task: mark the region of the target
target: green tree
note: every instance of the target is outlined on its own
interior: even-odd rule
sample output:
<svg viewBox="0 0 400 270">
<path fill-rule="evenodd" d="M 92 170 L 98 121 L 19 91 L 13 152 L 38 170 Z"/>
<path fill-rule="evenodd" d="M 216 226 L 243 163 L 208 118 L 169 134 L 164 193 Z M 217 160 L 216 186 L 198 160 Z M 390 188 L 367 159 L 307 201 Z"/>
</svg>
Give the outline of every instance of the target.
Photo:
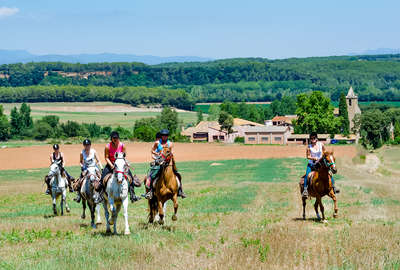
<svg viewBox="0 0 400 270">
<path fill-rule="evenodd" d="M 34 126 L 34 130 L 33 135 L 34 133 L 34 138 L 40 140 L 44 140 L 51 137 L 53 134 L 53 129 L 47 122 L 41 121 L 37 121 Z"/>
<path fill-rule="evenodd" d="M 11 130 L 10 125 L 7 119 L 7 117 L 4 113 L 2 104 L 1 106 L 0 104 L 0 140 L 3 141 L 7 140 L 10 138 L 10 134 Z"/>
<path fill-rule="evenodd" d="M 389 130 L 390 126 L 390 117 L 384 113 L 379 110 L 370 110 L 361 114 L 361 121 L 360 132 L 362 139 L 363 145 L 367 147 L 371 146 L 374 148 L 378 148 L 390 138 Z"/>
<path fill-rule="evenodd" d="M 58 126 L 59 122 L 59 117 L 55 115 L 47 115 L 43 117 L 42 117 L 41 121 L 48 123 L 52 128 L 56 128 Z"/>
<path fill-rule="evenodd" d="M 233 119 L 233 118 L 230 114 L 225 111 L 221 111 L 220 116 L 219 114 L 218 122 L 221 126 L 222 131 L 223 130 L 225 130 L 229 133 L 232 133 Z"/>
<path fill-rule="evenodd" d="M 174 110 L 169 107 L 164 107 L 161 113 L 160 119 L 161 127 L 161 128 L 165 128 L 168 129 L 171 134 L 171 135 L 176 133 L 177 132 L 178 124 L 179 124 L 178 119 L 178 113 Z"/>
<path fill-rule="evenodd" d="M 209 109 L 208 112 L 208 116 L 207 120 L 210 121 L 217 121 L 219 118 L 220 110 L 221 112 L 220 106 L 219 106 L 216 104 L 212 104 Z"/>
<path fill-rule="evenodd" d="M 21 107 L 20 108 L 20 113 L 21 119 L 23 126 L 23 128 L 30 128 L 34 125 L 33 124 L 32 118 L 30 114 L 31 112 L 31 108 L 26 103 L 22 103 Z"/>
<path fill-rule="evenodd" d="M 339 115 L 342 119 L 342 120 L 340 128 L 343 135 L 348 135 L 350 132 L 350 125 L 349 121 L 348 114 L 346 99 L 345 94 L 342 92 L 340 96 L 339 103 Z"/>
<path fill-rule="evenodd" d="M 20 135 L 23 125 L 22 118 L 16 107 L 14 107 L 11 111 L 10 115 L 11 135 L 13 136 Z"/>
<path fill-rule="evenodd" d="M 336 118 L 333 113 L 334 108 L 330 103 L 330 99 L 324 96 L 322 92 L 318 91 L 313 91 L 310 95 L 304 94 L 299 94 L 297 97 L 297 108 L 296 112 L 298 119 L 294 123 L 294 127 L 295 133 L 304 133 L 308 134 L 312 132 L 322 133 L 327 134 L 332 134 L 336 133 L 341 122 L 341 118 Z"/>
<path fill-rule="evenodd" d="M 201 122 L 202 120 L 203 122 L 203 113 L 201 109 L 198 109 L 197 112 L 197 124 Z"/>
</svg>

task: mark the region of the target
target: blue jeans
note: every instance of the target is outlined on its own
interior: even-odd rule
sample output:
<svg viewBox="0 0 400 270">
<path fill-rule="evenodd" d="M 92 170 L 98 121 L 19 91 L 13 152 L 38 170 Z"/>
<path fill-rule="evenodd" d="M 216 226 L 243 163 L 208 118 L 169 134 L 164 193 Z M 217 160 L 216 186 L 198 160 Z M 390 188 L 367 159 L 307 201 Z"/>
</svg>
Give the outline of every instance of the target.
<svg viewBox="0 0 400 270">
<path fill-rule="evenodd" d="M 307 164 L 306 173 L 306 175 L 304 179 L 304 189 L 308 188 L 307 187 L 307 182 L 309 173 L 313 170 L 311 170 L 311 165 L 309 164 Z M 331 176 L 332 186 L 336 185 L 335 184 L 333 175 Z"/>
</svg>

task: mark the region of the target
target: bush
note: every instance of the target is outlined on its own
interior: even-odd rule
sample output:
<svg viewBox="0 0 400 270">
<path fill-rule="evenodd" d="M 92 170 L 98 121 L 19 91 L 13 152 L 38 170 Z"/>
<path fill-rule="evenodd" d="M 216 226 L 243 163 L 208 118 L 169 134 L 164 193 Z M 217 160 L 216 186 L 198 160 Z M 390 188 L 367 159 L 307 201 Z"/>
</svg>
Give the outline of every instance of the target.
<svg viewBox="0 0 400 270">
<path fill-rule="evenodd" d="M 245 142 L 245 138 L 243 137 L 236 137 L 234 140 L 235 143 L 244 143 Z"/>
<path fill-rule="evenodd" d="M 44 140 L 51 137 L 53 133 L 53 130 L 51 126 L 47 123 L 42 121 L 39 121 L 35 123 L 34 132 L 33 131 L 34 137 L 34 138 L 40 140 Z"/>
</svg>

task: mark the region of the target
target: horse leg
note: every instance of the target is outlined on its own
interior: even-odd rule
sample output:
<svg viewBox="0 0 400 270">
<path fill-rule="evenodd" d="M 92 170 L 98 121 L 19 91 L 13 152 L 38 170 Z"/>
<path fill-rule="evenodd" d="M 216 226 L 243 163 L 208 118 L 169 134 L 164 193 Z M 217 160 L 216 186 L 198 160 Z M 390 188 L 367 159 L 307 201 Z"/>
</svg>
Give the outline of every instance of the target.
<svg viewBox="0 0 400 270">
<path fill-rule="evenodd" d="M 337 218 L 338 214 L 337 198 L 336 197 L 333 191 L 331 190 L 329 194 L 329 197 L 331 197 L 334 203 L 334 212 L 333 217 L 336 218 Z"/>
<path fill-rule="evenodd" d="M 125 220 L 125 230 L 124 234 L 127 235 L 131 234 L 130 233 L 130 231 L 128 221 L 128 200 L 126 197 L 123 201 L 124 218 Z"/>
<path fill-rule="evenodd" d="M 306 219 L 306 215 L 305 211 L 306 207 L 306 201 L 307 199 L 306 198 L 302 198 L 303 210 L 303 219 L 304 221 Z"/>
<path fill-rule="evenodd" d="M 53 213 L 56 217 L 57 216 L 56 201 L 56 195 L 54 191 L 52 191 L 52 197 Z"/>
<path fill-rule="evenodd" d="M 177 194 L 174 194 L 173 199 L 172 197 L 174 208 L 174 215 L 172 216 L 172 220 L 174 221 L 178 220 L 177 219 L 178 203 Z"/>
<path fill-rule="evenodd" d="M 102 223 L 101 221 L 100 210 L 100 206 L 98 203 L 95 208 L 96 208 L 97 219 L 96 224 L 100 224 Z"/>
<path fill-rule="evenodd" d="M 82 196 L 81 200 L 82 198 L 82 207 L 83 211 L 81 217 L 81 219 L 85 219 L 86 215 L 85 216 L 86 204 L 86 199 Z"/>
<path fill-rule="evenodd" d="M 324 213 L 324 207 L 322 203 L 322 198 L 320 198 L 318 204 L 319 202 L 319 206 L 322 214 L 322 221 L 325 222 L 326 222 L 325 216 Z"/>
<path fill-rule="evenodd" d="M 110 206 L 111 215 L 111 219 L 109 221 L 110 225 L 113 225 L 114 223 L 115 209 L 114 200 L 112 198 L 108 197 L 108 201 Z"/>
<path fill-rule="evenodd" d="M 318 211 L 318 202 L 319 198 L 317 196 L 315 203 L 314 202 L 314 207 L 316 214 L 318 220 L 321 220 L 321 218 Z"/>
<path fill-rule="evenodd" d="M 107 202 L 105 201 L 103 201 L 103 206 L 105 215 L 106 225 L 106 233 L 111 233 L 110 225 L 109 220 L 109 212 L 107 206 Z"/>
<path fill-rule="evenodd" d="M 160 225 L 163 225 L 164 223 L 164 219 L 163 221 L 164 215 L 163 203 L 162 203 L 159 199 L 158 204 L 159 220 L 160 221 L 158 221 Z"/>
<path fill-rule="evenodd" d="M 94 221 L 95 219 L 95 210 L 96 204 L 95 206 L 94 202 L 93 202 L 89 204 L 91 215 L 91 227 L 94 229 L 96 229 L 96 225 Z"/>
<path fill-rule="evenodd" d="M 61 213 L 61 216 L 65 215 L 64 214 L 64 208 L 63 210 L 64 204 L 64 195 L 62 192 L 60 202 Z"/>
<path fill-rule="evenodd" d="M 153 223 L 156 215 L 157 209 L 157 200 L 155 196 L 152 196 L 154 197 L 148 200 L 149 210 L 149 223 Z"/>
<path fill-rule="evenodd" d="M 65 196 L 64 200 L 66 209 L 66 212 L 69 213 L 70 212 L 70 208 L 67 202 L 66 197 L 66 190 L 65 192 Z"/>
<path fill-rule="evenodd" d="M 113 226 L 114 231 L 113 232 L 114 235 L 117 235 L 117 221 L 118 213 L 119 213 L 121 208 L 121 204 L 116 204 L 115 215 L 114 217 L 114 211 L 113 213 L 113 217 L 114 221 Z"/>
</svg>

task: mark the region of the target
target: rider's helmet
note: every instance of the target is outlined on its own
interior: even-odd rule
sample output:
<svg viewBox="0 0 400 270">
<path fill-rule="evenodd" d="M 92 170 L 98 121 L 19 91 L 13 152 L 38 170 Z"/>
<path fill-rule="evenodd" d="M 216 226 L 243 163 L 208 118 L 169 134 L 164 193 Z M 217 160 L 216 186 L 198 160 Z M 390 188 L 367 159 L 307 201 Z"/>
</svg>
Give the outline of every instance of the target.
<svg viewBox="0 0 400 270">
<path fill-rule="evenodd" d="M 59 145 L 58 144 L 54 144 L 53 146 L 53 150 L 58 150 L 59 149 Z"/>
<path fill-rule="evenodd" d="M 83 144 L 84 146 L 89 145 L 91 145 L 91 141 L 89 139 L 85 139 L 83 142 Z"/>
<path fill-rule="evenodd" d="M 318 134 L 315 132 L 311 132 L 309 136 L 310 139 L 313 137 L 317 139 L 318 139 Z"/>
<path fill-rule="evenodd" d="M 159 132 L 161 136 L 168 136 L 169 134 L 169 133 L 168 129 L 163 129 Z"/>
<path fill-rule="evenodd" d="M 112 131 L 110 135 L 110 137 L 111 139 L 116 138 L 120 139 L 119 138 L 119 133 L 116 131 Z"/>
</svg>

